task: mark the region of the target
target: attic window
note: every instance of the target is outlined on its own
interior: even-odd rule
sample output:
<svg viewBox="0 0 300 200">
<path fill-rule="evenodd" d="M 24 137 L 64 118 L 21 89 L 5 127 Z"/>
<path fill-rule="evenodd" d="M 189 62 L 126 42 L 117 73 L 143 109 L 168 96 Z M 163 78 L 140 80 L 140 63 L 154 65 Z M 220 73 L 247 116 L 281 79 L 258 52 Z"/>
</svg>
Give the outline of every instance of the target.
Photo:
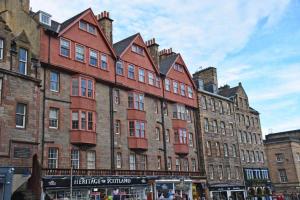
<svg viewBox="0 0 300 200">
<path fill-rule="evenodd" d="M 174 66 L 174 68 L 176 71 L 183 72 L 183 66 L 179 64 L 175 63 Z"/>
<path fill-rule="evenodd" d="M 96 34 L 96 27 L 93 25 L 81 20 L 79 23 L 79 28 L 92 34 Z"/>
<path fill-rule="evenodd" d="M 143 55 L 144 51 L 143 48 L 137 45 L 133 44 L 132 47 L 132 51 L 141 55 Z"/>
<path fill-rule="evenodd" d="M 47 13 L 40 11 L 40 16 L 39 14 L 40 22 L 49 26 L 51 26 L 51 15 Z"/>
</svg>

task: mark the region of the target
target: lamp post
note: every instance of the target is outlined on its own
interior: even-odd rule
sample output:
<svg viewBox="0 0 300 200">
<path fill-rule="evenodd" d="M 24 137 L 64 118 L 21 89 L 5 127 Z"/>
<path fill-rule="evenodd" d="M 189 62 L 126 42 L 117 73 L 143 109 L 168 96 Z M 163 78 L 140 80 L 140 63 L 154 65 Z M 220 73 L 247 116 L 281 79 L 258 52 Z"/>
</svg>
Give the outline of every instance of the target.
<svg viewBox="0 0 300 200">
<path fill-rule="evenodd" d="M 72 200 L 72 170 L 73 168 L 71 163 L 70 179 L 70 200 Z"/>
</svg>

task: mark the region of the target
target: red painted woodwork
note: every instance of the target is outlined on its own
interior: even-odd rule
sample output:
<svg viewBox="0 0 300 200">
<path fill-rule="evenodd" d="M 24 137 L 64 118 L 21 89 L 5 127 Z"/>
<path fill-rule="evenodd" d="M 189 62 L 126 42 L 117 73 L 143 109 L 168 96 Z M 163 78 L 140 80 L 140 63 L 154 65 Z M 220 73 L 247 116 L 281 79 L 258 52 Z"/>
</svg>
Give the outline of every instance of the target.
<svg viewBox="0 0 300 200">
<path fill-rule="evenodd" d="M 148 140 L 146 138 L 134 137 L 128 137 L 128 147 L 129 149 L 138 150 L 147 150 L 148 148 Z"/>
<path fill-rule="evenodd" d="M 80 130 L 71 130 L 71 135 L 70 139 L 72 144 L 83 144 L 92 145 L 96 145 L 96 132 Z"/>
<path fill-rule="evenodd" d="M 175 70 L 172 66 L 167 74 L 166 78 L 170 80 L 171 89 L 170 91 L 166 91 L 164 86 L 164 88 L 165 98 L 172 101 L 187 105 L 196 108 L 197 106 L 197 91 L 196 91 L 190 75 L 181 56 L 179 55 L 176 60 L 175 63 L 177 63 L 183 66 L 184 66 L 184 72 L 180 72 Z M 184 96 L 183 97 L 180 93 L 180 83 L 184 83 L 186 87 L 185 92 L 186 90 L 186 95 Z M 173 80 L 177 81 L 178 85 L 178 92 L 176 95 L 173 91 Z M 187 86 L 190 86 L 193 90 L 193 98 L 188 98 L 188 93 Z"/>
<path fill-rule="evenodd" d="M 172 119 L 172 125 L 174 129 L 181 128 L 185 128 L 186 130 L 187 125 L 187 121 L 186 120 L 176 119 Z"/>
<path fill-rule="evenodd" d="M 96 103 L 95 99 L 87 98 L 88 97 L 75 96 L 71 96 L 71 109 L 80 109 L 92 111 L 96 111 Z"/>
<path fill-rule="evenodd" d="M 178 144 L 174 144 L 174 149 L 175 153 L 181 155 L 185 155 L 189 153 L 189 148 L 188 144 L 184 144 L 176 143 Z"/>
<path fill-rule="evenodd" d="M 115 64 L 115 57 L 109 46 L 105 41 L 104 37 L 97 27 L 97 31 L 95 35 L 79 29 L 79 22 L 77 22 L 72 26 L 63 32 L 59 37 L 47 35 L 44 30 L 41 30 L 41 42 L 40 53 L 42 62 L 47 63 L 49 59 L 51 64 L 59 68 L 70 70 L 80 74 L 90 75 L 89 76 L 107 81 L 114 82 Z M 98 67 L 94 67 L 89 64 L 89 49 L 95 50 L 99 52 L 98 56 L 98 60 L 100 61 L 100 53 L 107 54 L 108 70 L 102 70 L 99 66 L 99 62 L 98 63 Z M 60 37 L 71 41 L 70 50 L 70 58 L 60 55 Z M 75 60 L 75 44 L 79 44 L 85 46 L 85 62 L 80 62 Z M 85 21 L 95 26 L 98 27 L 97 21 L 94 16 L 91 10 L 87 10 L 87 11 L 82 17 Z M 48 59 L 49 54 L 48 49 L 50 49 L 50 58 Z M 51 37 L 50 42 L 50 48 L 49 45 L 49 37 Z"/>
<path fill-rule="evenodd" d="M 130 120 L 140 120 L 145 121 L 146 117 L 146 112 L 144 111 L 133 109 L 127 109 L 127 119 Z"/>
<path fill-rule="evenodd" d="M 117 75 L 116 77 L 116 81 L 117 83 L 136 90 L 143 91 L 141 92 L 152 94 L 156 96 L 162 96 L 162 83 L 160 80 L 160 87 L 153 86 L 148 83 L 148 72 L 152 72 L 155 76 L 159 76 L 159 73 L 157 68 L 151 61 L 151 57 L 147 55 L 146 50 L 147 52 L 147 48 L 141 36 L 137 35 L 133 43 L 136 44 L 144 49 L 144 54 L 142 55 L 136 53 L 131 50 L 131 46 L 130 44 L 126 51 L 121 55 L 121 59 L 123 62 L 124 73 L 123 76 Z M 132 79 L 128 78 L 128 65 L 130 64 L 134 65 L 135 69 L 135 79 Z M 142 67 L 145 71 L 145 82 L 140 82 L 138 79 L 138 69 Z"/>
</svg>

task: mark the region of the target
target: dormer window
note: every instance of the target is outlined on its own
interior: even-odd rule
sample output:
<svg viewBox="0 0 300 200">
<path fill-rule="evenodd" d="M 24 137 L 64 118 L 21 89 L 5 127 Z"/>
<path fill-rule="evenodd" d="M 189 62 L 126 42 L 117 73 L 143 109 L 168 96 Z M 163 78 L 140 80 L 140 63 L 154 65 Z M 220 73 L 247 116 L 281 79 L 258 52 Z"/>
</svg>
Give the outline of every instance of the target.
<svg viewBox="0 0 300 200">
<path fill-rule="evenodd" d="M 39 19 L 40 23 L 50 26 L 51 26 L 51 15 L 42 11 L 40 11 Z"/>
<path fill-rule="evenodd" d="M 176 71 L 183 72 L 183 66 L 179 64 L 175 63 L 174 66 L 174 68 Z"/>
<path fill-rule="evenodd" d="M 143 48 L 137 45 L 133 44 L 132 47 L 132 51 L 141 55 L 143 55 L 144 51 Z"/>
<path fill-rule="evenodd" d="M 93 25 L 81 20 L 79 23 L 79 28 L 92 34 L 96 34 L 96 27 Z"/>
</svg>

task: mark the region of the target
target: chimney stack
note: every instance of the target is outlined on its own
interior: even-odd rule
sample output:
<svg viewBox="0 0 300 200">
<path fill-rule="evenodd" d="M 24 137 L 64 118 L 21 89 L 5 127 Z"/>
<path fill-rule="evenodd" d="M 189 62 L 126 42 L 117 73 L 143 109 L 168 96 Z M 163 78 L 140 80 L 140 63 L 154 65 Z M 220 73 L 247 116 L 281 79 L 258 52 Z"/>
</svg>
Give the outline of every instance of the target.
<svg viewBox="0 0 300 200">
<path fill-rule="evenodd" d="M 194 73 L 193 75 L 193 79 L 197 82 L 202 82 L 204 90 L 214 93 L 217 93 L 218 91 L 218 84 L 217 75 L 217 71 L 215 67 L 209 67 L 204 69 L 203 69 Z"/>
<path fill-rule="evenodd" d="M 148 50 L 150 51 L 150 54 L 153 60 L 157 67 L 158 65 L 159 67 L 159 54 L 158 49 L 159 45 L 156 43 L 155 38 L 153 38 L 145 42 L 146 45 Z"/>
<path fill-rule="evenodd" d="M 159 52 L 159 58 L 162 59 L 163 59 L 171 55 L 174 55 L 176 53 L 172 51 L 172 48 L 168 48 L 170 49 L 163 49 L 160 51 Z"/>
<path fill-rule="evenodd" d="M 112 24 L 113 20 L 109 18 L 109 12 L 105 11 L 102 12 L 96 16 L 98 22 L 107 39 L 110 43 L 112 46 L 113 42 L 113 37 L 112 33 L 113 29 Z"/>
</svg>

